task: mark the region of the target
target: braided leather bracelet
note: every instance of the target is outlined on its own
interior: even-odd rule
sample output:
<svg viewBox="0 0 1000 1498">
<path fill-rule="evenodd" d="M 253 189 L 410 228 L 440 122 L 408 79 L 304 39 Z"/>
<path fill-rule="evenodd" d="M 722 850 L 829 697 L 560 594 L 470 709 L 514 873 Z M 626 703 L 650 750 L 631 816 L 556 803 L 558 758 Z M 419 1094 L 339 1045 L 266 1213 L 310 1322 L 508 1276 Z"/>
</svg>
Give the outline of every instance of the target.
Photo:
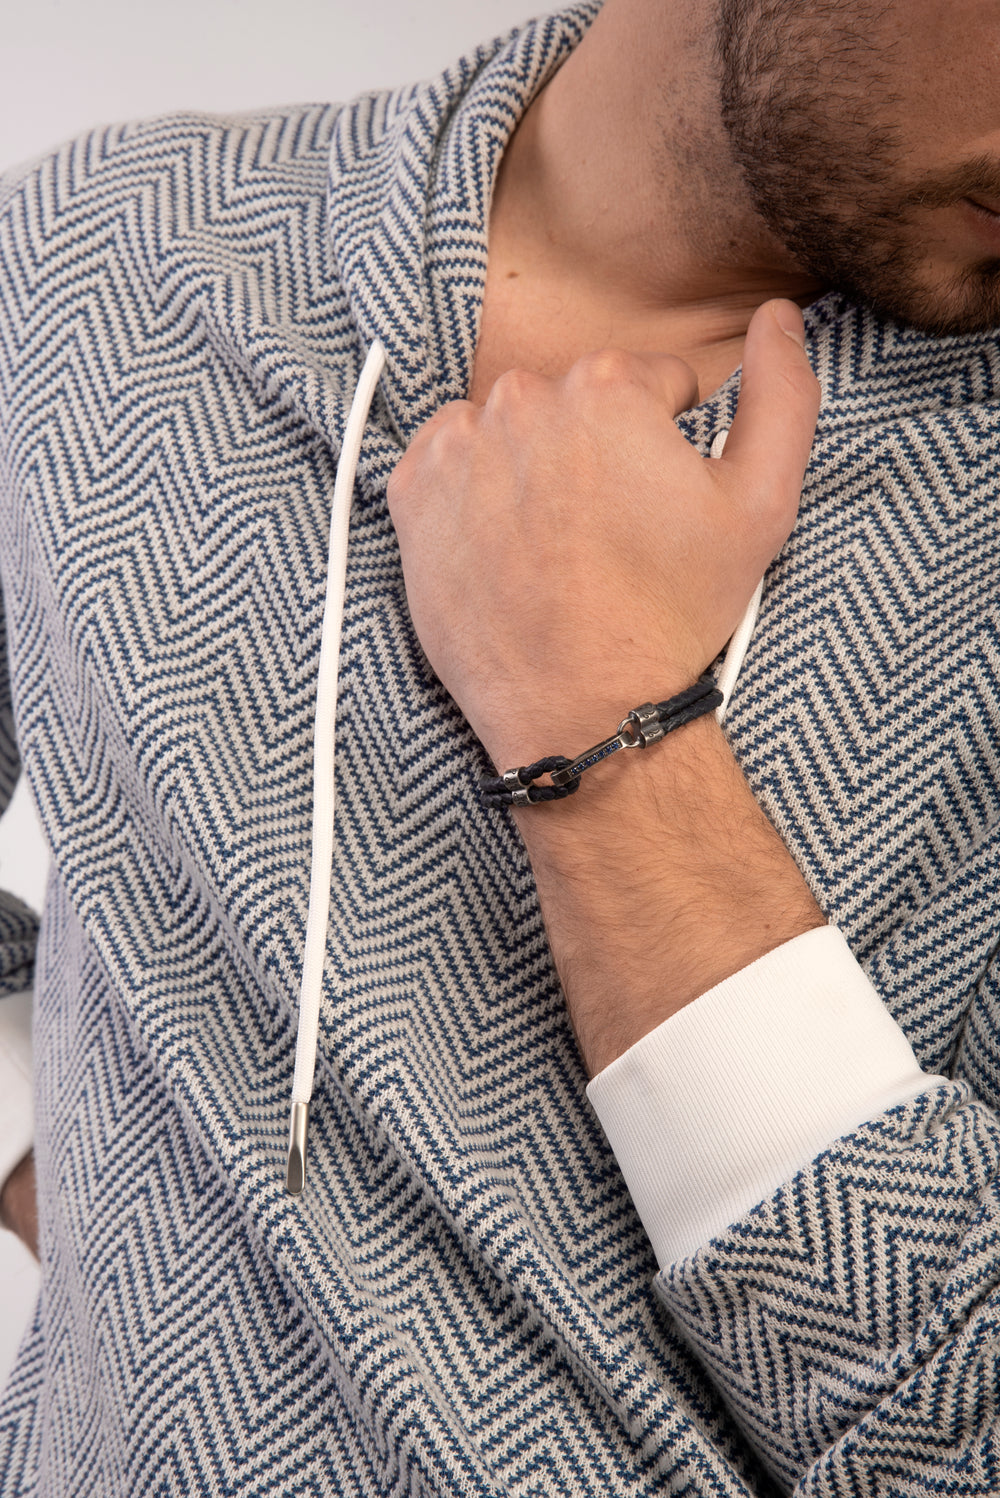
<svg viewBox="0 0 1000 1498">
<path fill-rule="evenodd" d="M 643 748 L 717 707 L 723 700 L 714 678 L 706 673 L 692 686 L 672 698 L 656 704 L 646 703 L 630 711 L 620 723 L 615 734 L 572 759 L 562 756 L 549 756 L 527 766 L 509 770 L 498 776 L 481 776 L 480 793 L 483 804 L 489 807 L 523 806 L 561 799 L 577 791 L 583 772 L 621 749 Z M 550 785 L 538 786 L 533 782 L 547 772 L 550 776 Z"/>
</svg>

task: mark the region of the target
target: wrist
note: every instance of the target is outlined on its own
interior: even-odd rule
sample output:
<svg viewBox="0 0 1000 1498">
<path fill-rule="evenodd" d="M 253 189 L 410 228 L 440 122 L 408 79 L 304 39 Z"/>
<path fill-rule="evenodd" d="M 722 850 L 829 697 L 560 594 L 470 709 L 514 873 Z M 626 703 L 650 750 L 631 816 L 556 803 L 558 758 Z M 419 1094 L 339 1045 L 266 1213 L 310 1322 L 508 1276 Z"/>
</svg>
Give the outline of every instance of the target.
<svg viewBox="0 0 1000 1498">
<path fill-rule="evenodd" d="M 613 692 L 575 691 L 572 684 L 561 683 L 546 696 L 535 693 L 546 705 L 539 710 L 526 714 L 523 701 L 518 701 L 517 710 L 502 714 L 493 709 L 490 727 L 481 733 L 479 724 L 474 724 L 500 776 L 508 769 L 526 765 L 546 756 L 560 755 L 571 760 L 590 746 L 614 734 L 618 725 L 639 705 L 651 700 L 649 681 L 658 683 L 652 700 L 667 701 L 699 681 L 699 671 L 692 671 L 672 680 L 661 671 L 636 672 L 637 683 L 617 683 Z"/>
<path fill-rule="evenodd" d="M 704 674 L 682 691 L 663 701 L 639 703 L 619 721 L 614 732 L 572 756 L 560 755 L 545 756 L 529 764 L 511 768 L 497 776 L 482 776 L 480 784 L 482 800 L 489 807 L 521 807 L 564 798 L 579 791 L 584 774 L 617 754 L 647 748 L 716 709 L 723 699 L 713 676 Z"/>
<path fill-rule="evenodd" d="M 713 717 L 690 724 L 649 749 L 615 756 L 589 773 L 578 795 L 554 806 L 529 807 L 515 813 L 533 868 L 552 949 L 587 1069 L 592 1075 L 686 1004 L 785 941 L 825 922 L 786 848 L 754 800 Z"/>
</svg>

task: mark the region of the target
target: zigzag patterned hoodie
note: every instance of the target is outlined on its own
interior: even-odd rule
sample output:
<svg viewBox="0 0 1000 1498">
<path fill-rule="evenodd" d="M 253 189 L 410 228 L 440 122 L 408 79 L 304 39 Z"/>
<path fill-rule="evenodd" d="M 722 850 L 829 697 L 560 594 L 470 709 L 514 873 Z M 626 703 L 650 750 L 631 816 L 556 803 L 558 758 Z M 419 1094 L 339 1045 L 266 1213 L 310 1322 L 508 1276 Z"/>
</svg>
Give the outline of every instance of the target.
<svg viewBox="0 0 1000 1498">
<path fill-rule="evenodd" d="M 882 999 L 886 1035 L 903 1034 L 927 1074 L 899 1102 L 863 1118 L 676 1257 L 649 1241 L 586 1091 L 520 842 L 475 796 L 483 752 L 426 664 L 410 624 L 385 489 L 393 465 L 423 419 L 467 390 L 485 274 L 489 198 L 502 149 L 529 100 L 579 38 L 594 9 L 585 5 L 482 49 L 430 84 L 356 102 L 223 118 L 189 115 L 94 132 L 7 180 L 0 210 L 0 553 L 10 668 L 4 786 L 24 765 L 54 857 L 35 964 L 36 1146 L 42 1227 L 43 1291 L 0 1408 L 0 1495 L 550 1495 L 990 1494 L 1000 1490 L 997 1432 L 1000 1051 L 995 974 L 998 804 L 997 451 L 1000 363 L 994 335 L 935 341 L 828 295 L 805 314 L 825 402 L 796 532 L 767 577 L 759 624 L 729 715 L 729 734 L 751 784 Z M 353 387 L 375 337 L 388 357 L 365 433 L 354 491 L 337 714 L 338 809 L 306 1191 L 284 1192 L 285 1131 L 308 895 L 312 727 L 333 483 Z M 681 423 L 702 452 L 733 417 L 737 376 Z M 12 992 L 29 980 L 31 922 L 9 905 L 2 982 Z M 781 1106 L 763 1077 L 749 1134 Z"/>
</svg>

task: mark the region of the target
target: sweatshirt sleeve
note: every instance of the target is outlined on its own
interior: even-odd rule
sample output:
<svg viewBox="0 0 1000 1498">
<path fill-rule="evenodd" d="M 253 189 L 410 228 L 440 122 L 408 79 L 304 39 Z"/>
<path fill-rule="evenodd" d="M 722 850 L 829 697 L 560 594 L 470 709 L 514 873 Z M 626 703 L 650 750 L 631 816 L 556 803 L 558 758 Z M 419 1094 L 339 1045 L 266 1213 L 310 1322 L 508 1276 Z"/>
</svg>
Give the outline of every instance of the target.
<svg viewBox="0 0 1000 1498">
<path fill-rule="evenodd" d="M 638 1196 L 660 1260 L 657 1292 L 760 1458 L 784 1491 L 821 1495 L 992 1494 L 1000 1483 L 1000 1122 L 966 1085 L 919 1073 L 908 1045 L 835 932 L 798 937 L 677 1015 L 612 1066 L 628 1074 L 621 1090 L 602 1072 L 590 1092 L 610 1136 L 621 1140 L 627 1181 Z M 689 1190 L 694 1201 L 657 1200 Z M 697 1075 L 684 1071 L 697 1056 Z"/>
</svg>

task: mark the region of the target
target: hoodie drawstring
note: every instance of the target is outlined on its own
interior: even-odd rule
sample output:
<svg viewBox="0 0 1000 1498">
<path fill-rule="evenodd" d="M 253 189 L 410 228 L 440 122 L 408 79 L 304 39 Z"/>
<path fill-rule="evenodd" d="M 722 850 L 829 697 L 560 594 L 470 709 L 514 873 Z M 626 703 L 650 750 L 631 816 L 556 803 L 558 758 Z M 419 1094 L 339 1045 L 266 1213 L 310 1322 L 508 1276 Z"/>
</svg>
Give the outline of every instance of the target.
<svg viewBox="0 0 1000 1498">
<path fill-rule="evenodd" d="M 729 641 L 723 663 L 718 674 L 716 684 L 724 698 L 716 711 L 717 721 L 722 724 L 755 627 L 763 591 L 765 579 L 761 578 L 740 622 Z M 729 433 L 728 428 L 718 432 L 712 442 L 710 450 L 710 459 L 717 459 L 722 456 Z"/>
<path fill-rule="evenodd" d="M 344 607 L 350 514 L 357 466 L 368 413 L 387 358 L 379 341 L 372 343 L 360 376 L 349 415 L 335 483 L 331 517 L 327 585 L 321 640 L 314 727 L 312 847 L 309 904 L 300 990 L 298 1030 L 290 1118 L 286 1190 L 297 1196 L 304 1187 L 309 1104 L 313 1085 L 332 878 L 335 787 L 336 712 L 339 660 Z"/>
<path fill-rule="evenodd" d="M 309 1102 L 313 1086 L 332 879 L 334 816 L 337 683 L 344 607 L 350 512 L 361 445 L 372 400 L 387 359 L 382 345 L 376 340 L 369 350 L 353 399 L 336 476 L 331 519 L 328 569 L 315 710 L 312 845 L 309 905 L 300 991 L 298 1029 L 290 1117 L 286 1188 L 289 1194 L 300 1195 L 305 1183 Z M 762 580 L 729 644 L 717 684 L 724 698 L 715 715 L 722 721 L 753 632 L 763 588 Z M 728 431 L 721 431 L 712 442 L 710 457 L 721 457 Z"/>
</svg>

